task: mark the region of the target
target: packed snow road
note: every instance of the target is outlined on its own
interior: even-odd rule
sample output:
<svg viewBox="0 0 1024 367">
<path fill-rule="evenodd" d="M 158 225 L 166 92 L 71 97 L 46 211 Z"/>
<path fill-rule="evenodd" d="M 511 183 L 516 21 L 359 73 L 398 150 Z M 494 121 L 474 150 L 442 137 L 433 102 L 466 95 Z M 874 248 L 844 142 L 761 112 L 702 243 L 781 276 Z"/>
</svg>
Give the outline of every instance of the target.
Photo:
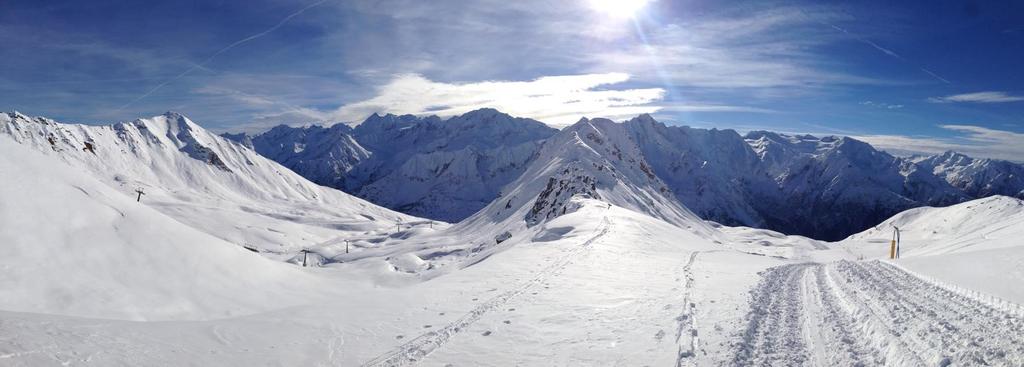
<svg viewBox="0 0 1024 367">
<path fill-rule="evenodd" d="M 766 270 L 760 283 L 751 292 L 751 308 L 746 318 L 747 324 L 735 346 L 734 365 L 845 365 L 856 366 L 909 365 L 913 366 L 982 365 L 1017 366 L 1024 364 L 1024 341 L 1019 336 L 1024 328 L 1024 319 L 928 282 L 879 261 L 863 262 L 841 261 L 828 264 L 805 263 L 780 266 Z"/>
</svg>

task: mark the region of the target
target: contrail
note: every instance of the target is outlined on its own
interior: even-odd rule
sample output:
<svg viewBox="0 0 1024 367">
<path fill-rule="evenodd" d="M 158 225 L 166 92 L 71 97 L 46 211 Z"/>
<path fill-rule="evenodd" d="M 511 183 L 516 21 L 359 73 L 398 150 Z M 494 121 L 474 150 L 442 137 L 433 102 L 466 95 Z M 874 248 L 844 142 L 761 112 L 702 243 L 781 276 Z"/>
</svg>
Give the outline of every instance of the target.
<svg viewBox="0 0 1024 367">
<path fill-rule="evenodd" d="M 833 24 L 825 23 L 833 28 L 840 31 L 844 33 L 852 36 L 859 41 L 868 45 L 890 56 L 906 61 L 906 59 L 901 56 L 893 51 L 883 47 L 869 40 L 852 33 L 843 28 L 840 27 Z"/>
<path fill-rule="evenodd" d="M 895 58 L 907 63 L 914 63 L 899 54 L 891 50 L 881 46 L 876 43 L 836 25 L 823 21 L 817 21 L 843 33 L 851 36 L 857 40 L 872 47 L 881 52 L 887 55 Z M 952 84 L 950 81 L 923 67 L 917 67 L 923 72 L 940 81 L 946 84 Z M 806 16 L 809 17 L 803 10 L 799 10 Z"/>
<path fill-rule="evenodd" d="M 165 86 L 189 74 L 197 69 L 202 68 L 216 57 L 233 48 L 242 44 L 264 36 L 276 30 L 293 18 L 308 10 L 329 0 L 320 0 L 298 10 L 284 18 L 274 26 L 264 31 L 242 39 L 235 42 L 219 50 L 207 58 L 199 64 L 195 64 L 190 68 L 170 79 L 158 85 L 142 95 L 118 108 L 114 111 L 120 111 L 129 106 L 145 98 Z"/>
<path fill-rule="evenodd" d="M 947 84 L 952 84 L 950 81 L 925 68 L 922 67 L 921 70 L 926 73 L 934 77 Z"/>
<path fill-rule="evenodd" d="M 887 55 L 908 63 L 912 63 L 911 61 L 893 51 L 883 47 L 869 40 L 835 25 L 826 23 L 833 28 L 851 36 L 852 36 L 859 41 L 866 44 Z M 934 78 L 946 84 L 951 84 L 950 81 L 923 67 L 919 67 L 920 70 Z"/>
</svg>

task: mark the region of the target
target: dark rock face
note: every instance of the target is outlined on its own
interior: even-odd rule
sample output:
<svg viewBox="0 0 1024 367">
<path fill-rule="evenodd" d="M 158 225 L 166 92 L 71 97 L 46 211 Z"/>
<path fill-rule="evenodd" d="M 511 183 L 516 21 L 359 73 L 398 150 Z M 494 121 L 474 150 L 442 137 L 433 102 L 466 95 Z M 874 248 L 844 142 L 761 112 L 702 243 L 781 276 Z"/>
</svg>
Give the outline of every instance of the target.
<svg viewBox="0 0 1024 367">
<path fill-rule="evenodd" d="M 570 200 L 576 195 L 588 198 L 601 199 L 596 187 L 597 183 L 595 178 L 586 174 L 578 168 L 572 167 L 565 170 L 557 177 L 550 177 L 543 191 L 541 191 L 530 210 L 524 218 L 528 224 L 534 224 L 566 214 L 571 208 Z"/>
</svg>

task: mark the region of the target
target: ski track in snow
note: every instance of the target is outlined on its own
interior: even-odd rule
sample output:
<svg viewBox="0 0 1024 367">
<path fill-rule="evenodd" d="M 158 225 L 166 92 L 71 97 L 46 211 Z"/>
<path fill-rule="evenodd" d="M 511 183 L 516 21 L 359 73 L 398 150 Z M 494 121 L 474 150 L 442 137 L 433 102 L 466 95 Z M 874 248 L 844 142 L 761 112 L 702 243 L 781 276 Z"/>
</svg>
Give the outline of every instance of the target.
<svg viewBox="0 0 1024 367">
<path fill-rule="evenodd" d="M 804 314 L 802 296 L 802 276 L 806 270 L 814 264 L 794 264 L 771 268 L 764 271 L 763 278 L 752 291 L 751 309 L 747 316 L 747 326 L 742 334 L 734 362 L 738 366 L 763 365 L 802 365 L 807 363 L 808 350 L 803 337 L 802 323 Z"/>
<path fill-rule="evenodd" d="M 550 277 L 556 275 L 573 261 L 592 244 L 609 232 L 610 222 L 605 216 L 602 220 L 601 230 L 592 237 L 573 248 L 557 261 L 542 270 L 533 278 L 516 286 L 509 290 L 492 298 L 471 310 L 464 315 L 440 329 L 422 334 L 411 340 L 364 363 L 363 366 L 406 366 L 415 364 L 446 343 L 454 336 L 464 330 L 490 311 L 500 309 L 506 304 L 517 296 L 526 292 L 531 288 L 542 283 Z"/>
<path fill-rule="evenodd" d="M 676 366 L 679 367 L 692 364 L 692 357 L 694 357 L 699 347 L 699 341 L 698 337 L 695 304 L 691 297 L 691 293 L 694 282 L 694 277 L 692 271 L 692 267 L 697 257 L 701 252 L 698 251 L 691 254 L 687 262 L 683 267 L 683 281 L 685 282 L 683 288 L 683 309 L 680 315 L 676 319 L 678 323 L 676 335 L 676 341 L 678 348 L 676 359 Z"/>
<path fill-rule="evenodd" d="M 1019 366 L 1024 364 L 1024 341 L 1016 337 L 1024 328 L 1024 319 L 928 282 L 880 261 L 863 262 L 842 261 L 829 264 L 804 263 L 779 266 L 766 270 L 761 281 L 751 292 L 751 309 L 746 317 L 747 325 L 736 344 L 733 366 L 816 365 L 886 366 L 895 365 L 978 365 Z"/>
</svg>

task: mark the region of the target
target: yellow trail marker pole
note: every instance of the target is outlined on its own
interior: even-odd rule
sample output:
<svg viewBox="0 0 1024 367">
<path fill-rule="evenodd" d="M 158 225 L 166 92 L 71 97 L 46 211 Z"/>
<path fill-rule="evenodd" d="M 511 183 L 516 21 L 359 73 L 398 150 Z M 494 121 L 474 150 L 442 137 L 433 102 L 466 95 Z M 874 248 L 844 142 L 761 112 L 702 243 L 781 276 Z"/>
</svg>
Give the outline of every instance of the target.
<svg viewBox="0 0 1024 367">
<path fill-rule="evenodd" d="M 891 242 L 890 255 L 890 259 L 896 259 L 899 254 L 899 241 L 901 240 L 900 235 L 900 231 L 898 227 L 894 226 L 894 230 L 893 235 Z"/>
</svg>

